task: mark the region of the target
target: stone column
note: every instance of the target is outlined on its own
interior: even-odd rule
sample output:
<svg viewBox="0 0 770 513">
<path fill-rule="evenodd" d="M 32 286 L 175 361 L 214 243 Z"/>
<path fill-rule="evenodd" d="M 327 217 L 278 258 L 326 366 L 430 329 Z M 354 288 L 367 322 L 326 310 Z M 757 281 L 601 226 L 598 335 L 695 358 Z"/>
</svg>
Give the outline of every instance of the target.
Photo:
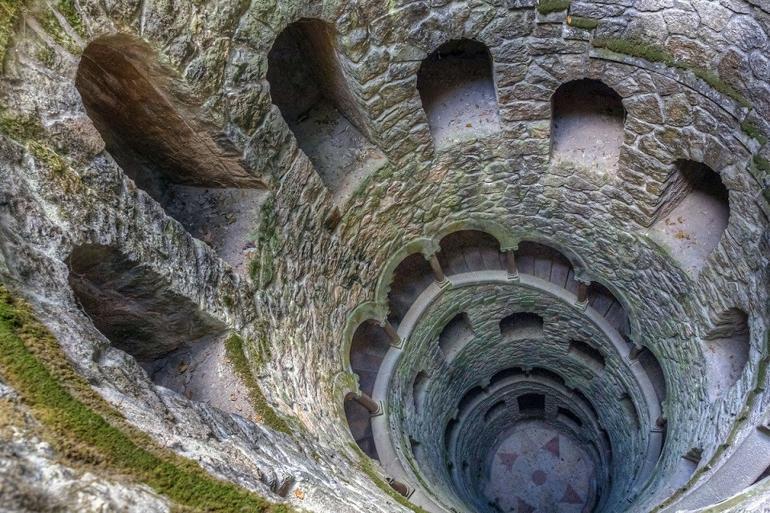
<svg viewBox="0 0 770 513">
<path fill-rule="evenodd" d="M 400 348 L 402 344 L 402 341 L 395 328 L 390 322 L 387 318 L 379 323 L 384 330 L 388 336 L 390 340 L 390 345 L 394 347 Z"/>
<path fill-rule="evenodd" d="M 377 416 L 382 414 L 383 412 L 382 408 L 379 402 L 376 401 L 366 394 L 362 392 L 360 395 L 355 396 L 354 399 L 357 402 L 367 410 L 371 416 Z"/>
<path fill-rule="evenodd" d="M 426 258 L 429 263 L 433 273 L 435 281 L 440 285 L 446 282 L 447 278 L 445 274 L 435 253 Z"/>
<path fill-rule="evenodd" d="M 505 251 L 506 267 L 508 274 L 509 279 L 518 279 L 519 277 L 514 248 L 509 250 Z"/>
<path fill-rule="evenodd" d="M 577 287 L 577 298 L 576 305 L 584 309 L 588 303 L 588 293 L 590 282 L 579 281 Z"/>
</svg>

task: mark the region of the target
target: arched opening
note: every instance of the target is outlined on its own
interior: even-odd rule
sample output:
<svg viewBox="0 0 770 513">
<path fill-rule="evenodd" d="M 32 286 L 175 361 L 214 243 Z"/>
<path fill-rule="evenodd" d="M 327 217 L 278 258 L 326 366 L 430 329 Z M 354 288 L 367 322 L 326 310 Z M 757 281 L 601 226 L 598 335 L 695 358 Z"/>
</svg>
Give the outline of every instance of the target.
<svg viewBox="0 0 770 513">
<path fill-rule="evenodd" d="M 484 421 L 488 422 L 495 417 L 500 414 L 508 408 L 506 402 L 502 400 L 492 405 L 487 411 L 484 416 Z"/>
<path fill-rule="evenodd" d="M 569 345 L 568 353 L 597 373 L 602 372 L 605 366 L 605 359 L 601 351 L 582 341 L 572 340 Z"/>
<path fill-rule="evenodd" d="M 228 333 L 224 324 L 204 313 L 189 299 L 172 291 L 169 281 L 145 265 L 131 259 L 113 247 L 100 245 L 83 245 L 75 248 L 68 259 L 69 273 L 68 280 L 77 302 L 96 327 L 110 342 L 112 346 L 133 356 L 154 382 L 194 400 L 207 402 L 223 410 L 232 411 L 234 405 L 219 392 L 225 384 L 210 382 L 222 373 L 216 370 L 226 365 L 227 356 L 223 346 Z"/>
<path fill-rule="evenodd" d="M 638 354 L 637 359 L 647 375 L 654 389 L 659 402 L 661 404 L 665 401 L 667 394 L 665 375 L 661 365 L 653 353 L 648 348 L 643 348 Z"/>
<path fill-rule="evenodd" d="M 429 375 L 424 371 L 420 371 L 415 378 L 412 388 L 413 394 L 413 403 L 414 409 L 417 414 L 421 413 L 427 391 L 427 387 L 429 382 Z"/>
<path fill-rule="evenodd" d="M 551 153 L 553 160 L 571 162 L 591 169 L 599 174 L 613 173 L 617 170 L 619 155 L 624 136 L 625 109 L 618 93 L 600 81 L 589 79 L 580 79 L 563 84 L 557 89 L 552 98 Z"/>
<path fill-rule="evenodd" d="M 173 71 L 162 66 L 151 47 L 136 37 L 119 34 L 98 38 L 87 46 L 82 55 L 75 81 L 86 111 L 105 142 L 106 149 L 127 175 L 143 190 L 160 203 L 169 215 L 179 221 L 196 237 L 211 245 L 221 257 L 240 270 L 245 260 L 244 246 L 258 223 L 259 210 L 266 197 L 263 180 L 248 173 L 241 164 L 241 153 L 228 141 L 226 136 L 202 120 L 202 108 L 189 100 L 190 96 Z"/>
<path fill-rule="evenodd" d="M 348 426 L 352 436 L 358 446 L 364 454 L 373 459 L 379 461 L 379 458 L 374 440 L 371 423 L 371 412 L 362 404 L 356 398 L 353 394 L 348 394 L 344 402 L 344 409 Z"/>
<path fill-rule="evenodd" d="M 499 324 L 501 336 L 505 339 L 539 338 L 543 337 L 543 319 L 539 315 L 528 312 L 516 312 L 502 319 Z"/>
<path fill-rule="evenodd" d="M 375 321 L 367 320 L 358 327 L 353 336 L 350 349 L 350 359 L 351 369 L 359 376 L 359 388 L 368 395 L 372 396 L 376 379 L 382 362 L 391 345 L 390 338 L 382 327 Z"/>
<path fill-rule="evenodd" d="M 441 249 L 438 253 L 439 264 L 448 276 L 461 273 L 488 270 L 502 270 L 506 268 L 500 249 L 500 244 L 496 238 L 484 232 L 476 230 L 462 230 L 450 234 L 444 237 L 439 244 Z"/>
<path fill-rule="evenodd" d="M 724 185 L 719 174 L 705 164 L 689 160 L 680 160 L 674 163 L 674 170 L 666 184 L 660 200 L 660 211 L 657 222 L 653 226 L 653 231 L 657 239 L 668 247 L 675 259 L 688 271 L 697 272 L 703 267 L 708 257 L 718 245 L 728 224 L 730 212 L 728 190 Z"/>
<path fill-rule="evenodd" d="M 570 422 L 577 427 L 582 427 L 583 423 L 581 419 L 571 410 L 563 407 L 557 407 L 557 420 L 564 421 Z"/>
<path fill-rule="evenodd" d="M 575 293 L 577 289 L 577 284 L 573 267 L 569 259 L 557 250 L 548 246 L 535 242 L 521 241 L 516 251 L 516 263 L 520 273 L 533 275 L 553 283 Z"/>
<path fill-rule="evenodd" d="M 437 148 L 445 147 L 459 140 L 481 137 L 499 131 L 499 117 L 491 54 L 484 44 L 468 39 L 461 39 L 447 42 L 438 48 L 423 61 L 418 76 L 417 86 L 433 139 Z"/>
<path fill-rule="evenodd" d="M 465 393 L 461 399 L 458 404 L 458 410 L 462 416 L 469 406 L 477 399 L 481 397 L 485 392 L 481 386 L 477 386 L 472 388 Z"/>
<path fill-rule="evenodd" d="M 712 399 L 717 399 L 729 390 L 740 378 L 749 359 L 750 347 L 750 332 L 748 322 L 748 315 L 742 310 L 735 308 L 731 308 L 719 314 L 715 320 L 713 326 L 704 339 L 703 351 L 710 378 L 709 394 Z"/>
<path fill-rule="evenodd" d="M 524 373 L 523 369 L 516 367 L 512 368 L 509 368 L 499 371 L 490 378 L 489 386 L 493 386 L 500 382 L 507 380 L 514 377 L 520 376 Z"/>
<path fill-rule="evenodd" d="M 451 362 L 464 347 L 468 343 L 474 338 L 475 334 L 469 318 L 466 313 L 460 313 L 451 319 L 445 326 L 439 336 L 439 347 L 447 362 Z"/>
<path fill-rule="evenodd" d="M 563 387 L 565 386 L 565 381 L 561 375 L 548 369 L 540 368 L 537 367 L 532 369 L 529 373 L 529 377 L 553 382 Z"/>
<path fill-rule="evenodd" d="M 541 394 L 531 393 L 527 393 L 517 397 L 518 408 L 520 413 L 526 415 L 537 415 L 542 416 L 545 412 L 545 396 Z"/>
<path fill-rule="evenodd" d="M 625 308 L 609 289 L 600 283 L 593 281 L 588 288 L 588 305 L 593 308 L 608 321 L 611 326 L 616 329 L 622 337 L 627 340 L 630 335 L 630 322 Z"/>
<path fill-rule="evenodd" d="M 434 281 L 434 274 L 429 264 L 421 253 L 414 253 L 403 259 L 394 271 L 388 295 L 389 315 L 389 320 L 396 326 L 402 321 L 409 309 L 421 293 L 425 291 Z"/>
<path fill-rule="evenodd" d="M 343 201 L 352 194 L 363 179 L 385 163 L 385 157 L 370 141 L 366 123 L 342 71 L 336 45 L 336 32 L 330 24 L 316 19 L 302 19 L 287 26 L 277 37 L 268 55 L 267 79 L 270 85 L 271 98 L 295 136 L 299 146 L 312 162 L 322 181 L 336 199 Z"/>
</svg>

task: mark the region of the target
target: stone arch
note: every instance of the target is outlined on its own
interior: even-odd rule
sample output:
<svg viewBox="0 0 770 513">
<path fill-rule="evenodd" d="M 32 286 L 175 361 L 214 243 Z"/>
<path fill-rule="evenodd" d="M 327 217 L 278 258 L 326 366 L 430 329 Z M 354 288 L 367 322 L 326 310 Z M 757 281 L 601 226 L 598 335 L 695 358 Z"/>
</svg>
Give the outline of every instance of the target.
<svg viewBox="0 0 770 513">
<path fill-rule="evenodd" d="M 451 362 L 475 336 L 475 331 L 467 313 L 461 312 L 454 316 L 444 325 L 438 338 L 439 347 L 447 363 Z"/>
<path fill-rule="evenodd" d="M 380 323 L 385 320 L 387 313 L 386 307 L 382 304 L 374 302 L 367 302 L 359 305 L 348 315 L 342 334 L 342 346 L 343 368 L 352 372 L 350 357 L 350 353 L 354 335 L 361 325 L 369 320 Z"/>
<path fill-rule="evenodd" d="M 567 246 L 554 238 L 540 233 L 520 233 L 514 229 L 512 237 L 514 238 L 514 249 L 518 250 L 520 244 L 525 243 L 537 244 L 548 248 L 552 251 L 557 253 L 569 262 L 574 272 L 574 279 L 581 282 L 586 282 L 590 280 L 590 269 L 586 262 L 582 257 Z"/>
<path fill-rule="evenodd" d="M 487 270 L 505 270 L 505 261 L 500 250 L 500 244 L 496 237 L 484 231 L 478 230 L 459 230 L 446 235 L 439 241 L 438 260 L 444 273 L 448 275 Z"/>
<path fill-rule="evenodd" d="M 576 271 L 571 259 L 560 251 L 547 244 L 528 240 L 524 240 L 519 242 L 515 255 L 518 270 L 522 273 L 532 275 L 553 283 L 574 293 L 577 291 L 578 284 Z"/>
<path fill-rule="evenodd" d="M 730 214 L 729 192 L 718 173 L 704 163 L 688 159 L 680 159 L 675 161 L 671 172 L 659 199 L 658 218 L 652 227 L 655 238 L 666 245 L 677 261 L 688 271 L 697 273 L 705 264 L 710 254 L 716 249 L 729 222 Z"/>
<path fill-rule="evenodd" d="M 201 354 L 223 343 L 228 333 L 226 326 L 220 321 L 201 311 L 193 301 L 172 290 L 170 281 L 146 265 L 130 257 L 114 246 L 88 244 L 74 247 L 67 260 L 69 270 L 68 281 L 78 305 L 112 346 L 134 357 L 153 382 L 185 395 L 194 400 L 210 400 L 209 389 L 197 381 L 198 375 L 190 372 L 190 380 L 180 378 L 179 366 L 203 362 Z"/>
<path fill-rule="evenodd" d="M 351 370 L 358 376 L 359 388 L 365 394 L 372 396 L 376 379 L 383 361 L 392 344 L 392 340 L 380 323 L 372 320 L 366 320 L 358 326 L 353 335 L 350 347 L 349 358 Z"/>
<path fill-rule="evenodd" d="M 434 234 L 432 239 L 435 247 L 438 248 L 441 240 L 452 233 L 462 231 L 478 231 L 486 233 L 494 237 L 498 242 L 500 247 L 500 251 L 505 252 L 516 248 L 518 241 L 511 230 L 493 220 L 471 218 L 453 222 L 443 226 Z"/>
<path fill-rule="evenodd" d="M 346 421 L 351 436 L 361 451 L 370 458 L 379 461 L 379 457 L 373 435 L 371 419 L 372 414 L 371 410 L 364 405 L 355 394 L 350 393 L 345 396 L 343 404 Z"/>
<path fill-rule="evenodd" d="M 375 296 L 377 302 L 386 305 L 395 271 L 404 259 L 413 254 L 420 253 L 426 256 L 434 254 L 438 245 L 433 240 L 425 238 L 421 238 L 410 242 L 403 246 L 398 250 L 387 260 L 383 269 L 378 279 Z"/>
<path fill-rule="evenodd" d="M 551 156 L 554 161 L 565 161 L 593 167 L 598 174 L 612 173 L 616 171 L 623 141 L 626 112 L 620 95 L 602 81 L 588 78 L 583 78 L 564 83 L 558 87 L 551 97 Z"/>
<path fill-rule="evenodd" d="M 703 351 L 707 370 L 710 376 L 709 396 L 714 400 L 724 395 L 742 376 L 749 360 L 751 347 L 749 319 L 745 311 L 738 308 L 731 308 L 721 312 L 714 317 L 711 328 L 703 339 Z"/>
<path fill-rule="evenodd" d="M 371 141 L 367 122 L 344 73 L 337 49 L 337 31 L 331 24 L 318 18 L 302 18 L 288 25 L 278 34 L 268 54 L 267 80 L 270 85 L 272 103 L 278 108 L 300 147 L 309 158 L 326 188 L 340 201 L 347 199 L 364 178 L 384 165 L 385 157 Z"/>
<path fill-rule="evenodd" d="M 621 336 L 629 346 L 634 346 L 638 338 L 638 327 L 637 322 L 628 307 L 628 301 L 618 291 L 615 287 L 602 280 L 595 280 L 590 283 L 587 292 L 587 297 L 588 305 L 597 310 Z"/>
<path fill-rule="evenodd" d="M 470 39 L 453 39 L 442 44 L 423 60 L 418 73 L 417 87 L 436 148 L 445 147 L 458 140 L 494 133 L 499 130 L 499 117 L 492 56 L 487 46 L 480 42 Z"/>
</svg>

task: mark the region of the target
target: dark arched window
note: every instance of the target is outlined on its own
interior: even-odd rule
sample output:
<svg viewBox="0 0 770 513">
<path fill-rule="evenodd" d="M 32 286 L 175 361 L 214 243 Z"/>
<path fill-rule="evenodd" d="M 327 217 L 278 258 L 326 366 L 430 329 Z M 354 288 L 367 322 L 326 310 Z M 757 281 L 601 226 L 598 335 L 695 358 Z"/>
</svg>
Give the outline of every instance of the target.
<svg viewBox="0 0 770 513">
<path fill-rule="evenodd" d="M 674 168 L 666 184 L 661 202 L 661 209 L 653 228 L 655 235 L 667 245 L 675 258 L 688 270 L 697 272 L 704 265 L 707 258 L 719 243 L 728 224 L 730 212 L 729 201 L 729 194 L 718 173 L 702 163 L 689 160 L 679 160 L 674 164 Z"/>
<path fill-rule="evenodd" d="M 557 161 L 568 161 L 587 167 L 601 174 L 617 170 L 620 148 L 623 142 L 624 123 L 626 114 L 620 96 L 612 89 L 600 81 L 588 79 L 582 79 L 565 83 L 558 88 L 552 97 L 552 123 L 551 142 L 552 158 Z"/>
<path fill-rule="evenodd" d="M 191 300 L 172 291 L 168 281 L 145 265 L 131 259 L 113 247 L 100 245 L 84 245 L 75 248 L 68 259 L 69 273 L 68 280 L 78 304 L 100 332 L 109 340 L 112 346 L 133 356 L 154 382 L 196 400 L 203 400 L 200 394 L 208 394 L 210 386 L 196 382 L 197 375 L 186 369 L 196 363 L 201 365 L 207 354 L 217 351 L 201 351 L 213 344 L 221 344 L 227 335 L 226 327 L 220 322 L 199 310 Z"/>
<path fill-rule="evenodd" d="M 444 272 L 448 275 L 477 271 L 490 270 L 504 270 L 505 266 L 500 249 L 500 244 L 496 238 L 484 232 L 476 230 L 461 230 L 450 234 L 441 239 L 438 258 Z"/>
<path fill-rule="evenodd" d="M 353 336 L 350 349 L 350 362 L 352 370 L 358 375 L 360 389 L 369 396 L 373 395 L 374 386 L 382 362 L 390 346 L 391 340 L 383 328 L 376 322 L 370 320 L 364 322 L 358 327 Z"/>
<path fill-rule="evenodd" d="M 145 42 L 133 36 L 118 34 L 96 39 L 87 46 L 82 55 L 75 81 L 86 111 L 105 142 L 106 149 L 134 183 L 161 204 L 169 215 L 181 222 L 194 236 L 210 244 L 221 256 L 235 267 L 240 268 L 244 261 L 243 244 L 248 238 L 265 196 L 263 181 L 247 172 L 241 164 L 241 154 L 220 132 L 215 132 L 200 119 L 202 108 L 176 93 L 184 84 L 176 84 L 174 72 L 161 66 L 155 53 Z M 247 215 L 249 222 L 232 222 Z"/>
<path fill-rule="evenodd" d="M 303 19 L 289 25 L 279 34 L 268 55 L 268 79 L 273 103 L 278 107 L 304 153 L 308 156 L 326 187 L 338 198 L 347 198 L 365 176 L 384 164 L 385 159 L 381 152 L 370 142 L 366 123 L 343 73 L 336 46 L 336 32 L 330 24 L 317 19 Z"/>
<path fill-rule="evenodd" d="M 345 399 L 344 404 L 344 409 L 349 429 L 354 440 L 363 453 L 375 460 L 379 460 L 379 458 L 374 440 L 371 423 L 371 412 L 363 405 L 350 393 Z"/>
<path fill-rule="evenodd" d="M 748 315 L 742 310 L 735 308 L 731 308 L 719 314 L 705 338 L 704 356 L 710 373 L 710 394 L 713 399 L 720 397 L 738 381 L 742 375 L 748 361 L 750 352 L 750 331 L 748 323 Z"/>
<path fill-rule="evenodd" d="M 438 48 L 423 61 L 418 76 L 417 86 L 428 121 L 435 145 L 440 148 L 462 139 L 474 138 L 499 131 L 499 118 L 491 55 L 485 45 L 474 40 L 462 39 L 449 41 Z"/>
</svg>

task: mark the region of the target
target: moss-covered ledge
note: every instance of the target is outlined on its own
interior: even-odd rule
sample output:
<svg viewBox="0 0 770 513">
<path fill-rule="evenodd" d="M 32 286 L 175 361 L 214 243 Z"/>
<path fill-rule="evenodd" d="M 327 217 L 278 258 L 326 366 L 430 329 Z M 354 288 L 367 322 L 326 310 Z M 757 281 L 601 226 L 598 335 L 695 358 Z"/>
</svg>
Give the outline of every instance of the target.
<svg viewBox="0 0 770 513">
<path fill-rule="evenodd" d="M 88 467 L 96 473 L 107 474 L 145 484 L 177 505 L 180 510 L 199 512 L 242 512 L 293 513 L 294 509 L 284 504 L 275 504 L 245 489 L 210 476 L 195 463 L 164 450 L 145 435 L 128 425 L 124 419 L 91 389 L 87 382 L 74 371 L 52 334 L 37 320 L 26 303 L 13 297 L 4 286 L 0 286 L 0 374 L 5 382 L 15 389 L 33 415 L 45 428 L 45 437 L 62 461 L 74 467 Z"/>
</svg>

